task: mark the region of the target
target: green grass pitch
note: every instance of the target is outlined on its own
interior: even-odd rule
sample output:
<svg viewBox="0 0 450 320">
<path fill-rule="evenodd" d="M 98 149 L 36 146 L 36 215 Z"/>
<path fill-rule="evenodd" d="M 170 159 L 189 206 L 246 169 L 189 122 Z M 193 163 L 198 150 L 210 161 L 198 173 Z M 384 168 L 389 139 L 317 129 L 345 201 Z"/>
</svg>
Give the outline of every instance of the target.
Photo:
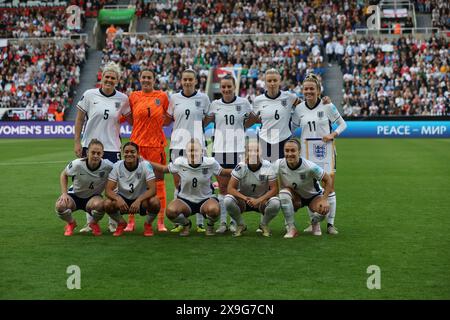
<svg viewBox="0 0 450 320">
<path fill-rule="evenodd" d="M 67 162 L 73 159 L 72 140 L 0 140 L 0 192 L 1 202 L 0 299 L 9 299 L 450 299 L 450 182 L 450 140 L 438 139 L 383 140 L 379 139 L 340 139 L 337 144 L 338 154 L 336 186 L 338 205 L 336 224 L 340 235 L 316 237 L 304 234 L 294 239 L 283 239 L 283 220 L 280 213 L 272 223 L 273 237 L 262 238 L 254 232 L 260 217 L 255 213 L 244 214 L 249 230 L 242 238 L 232 238 L 230 234 L 208 238 L 193 231 L 187 239 L 172 233 L 158 234 L 151 238 L 142 237 L 143 218 L 137 217 L 137 231 L 115 239 L 106 229 L 107 218 L 102 221 L 104 235 L 97 238 L 77 233 L 85 219 L 83 212 L 74 213 L 79 225 L 73 237 L 63 237 L 63 223 L 54 214 L 54 203 L 59 195 L 58 177 Z M 78 265 L 81 270 L 81 290 L 69 290 L 66 286 L 68 265 Z M 381 289 L 369 290 L 366 286 L 370 264 L 381 268 Z M 296 214 L 297 226 L 302 230 L 307 226 L 307 215 L 304 209 Z M 173 189 L 171 176 L 166 176 L 168 198 L 172 198 Z"/>
</svg>

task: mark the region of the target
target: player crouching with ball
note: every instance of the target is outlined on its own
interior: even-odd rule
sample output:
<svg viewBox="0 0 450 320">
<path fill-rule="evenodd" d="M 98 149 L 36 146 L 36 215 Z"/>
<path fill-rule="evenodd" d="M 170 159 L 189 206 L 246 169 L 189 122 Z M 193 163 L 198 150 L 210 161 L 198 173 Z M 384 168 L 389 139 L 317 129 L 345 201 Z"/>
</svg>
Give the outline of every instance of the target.
<svg viewBox="0 0 450 320">
<path fill-rule="evenodd" d="M 128 223 L 123 219 L 122 214 L 139 214 L 146 217 L 144 225 L 144 236 L 154 236 L 152 224 L 160 209 L 160 204 L 159 200 L 156 196 L 156 190 L 155 175 L 152 167 L 148 161 L 140 159 L 139 154 L 139 146 L 132 142 L 126 142 L 123 147 L 123 155 L 124 160 L 118 161 L 114 166 L 108 178 L 105 191 L 106 195 L 109 199 L 105 200 L 105 209 L 109 216 L 119 224 L 112 236 L 121 236 Z"/>
<path fill-rule="evenodd" d="M 332 181 L 330 177 L 324 170 L 314 163 L 305 159 L 300 156 L 300 143 L 294 139 L 290 139 L 285 144 L 284 149 L 285 157 L 274 162 L 274 169 L 279 178 L 281 187 L 280 188 L 279 196 L 281 203 L 281 207 L 285 217 L 287 232 L 283 238 L 293 238 L 297 236 L 298 232 L 295 226 L 294 213 L 300 208 L 305 206 L 308 207 L 311 213 L 312 229 L 312 235 L 321 236 L 320 223 L 329 212 L 330 206 L 327 200 L 329 195 L 332 190 Z M 325 185 L 325 191 L 320 185 L 319 181 L 323 181 Z"/>
<path fill-rule="evenodd" d="M 78 159 L 71 161 L 61 173 L 60 177 L 61 195 L 58 199 L 55 206 L 57 214 L 61 219 L 67 222 L 64 235 L 67 236 L 72 236 L 74 230 L 77 225 L 72 216 L 72 212 L 78 210 L 83 210 L 89 213 L 93 219 L 89 225 L 91 227 L 93 235 L 98 236 L 102 234 L 98 223 L 102 218 L 104 214 L 104 202 L 101 196 L 107 182 L 107 178 L 113 167 L 113 163 L 106 159 L 102 159 L 104 152 L 103 144 L 98 139 L 92 139 L 89 143 L 87 150 L 87 157 Z M 69 189 L 67 188 L 68 180 L 68 176 L 72 178 L 73 184 Z"/>
</svg>

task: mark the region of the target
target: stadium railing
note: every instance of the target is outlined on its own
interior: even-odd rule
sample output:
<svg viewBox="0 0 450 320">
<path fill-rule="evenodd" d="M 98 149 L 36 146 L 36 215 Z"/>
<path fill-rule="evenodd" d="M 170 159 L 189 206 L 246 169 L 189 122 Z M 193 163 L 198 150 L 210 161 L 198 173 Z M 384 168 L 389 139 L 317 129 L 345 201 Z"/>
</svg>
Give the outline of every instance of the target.
<svg viewBox="0 0 450 320">
<path fill-rule="evenodd" d="M 303 40 L 307 39 L 310 33 L 291 33 L 269 34 L 220 34 L 179 34 L 171 36 L 166 35 L 162 34 L 153 34 L 145 32 L 138 32 L 132 33 L 128 32 L 124 32 L 122 36 L 142 36 L 145 38 L 149 38 L 152 40 L 157 40 L 165 43 L 167 42 L 183 40 L 184 41 L 198 42 L 204 40 L 219 40 L 223 41 L 228 40 L 237 40 L 241 39 L 243 40 L 250 39 L 254 41 L 286 40 L 291 40 L 296 39 Z M 314 36 L 320 36 L 320 33 L 313 33 Z"/>
<path fill-rule="evenodd" d="M 18 0 L 14 1 L 9 1 L 0 3 L 0 9 L 5 8 L 10 8 L 12 9 L 30 7 L 30 8 L 35 7 L 67 7 L 69 2 L 67 1 L 57 1 L 59 0 L 51 1 L 32 1 L 20 2 Z"/>
<path fill-rule="evenodd" d="M 62 38 L 62 37 L 39 38 L 12 38 L 2 39 L 10 43 L 16 44 L 17 43 L 40 43 L 59 42 L 64 43 L 73 41 L 82 40 L 87 43 L 88 38 L 88 34 L 84 33 L 80 34 L 76 34 L 74 33 L 67 37 Z"/>
<path fill-rule="evenodd" d="M 404 34 L 412 34 L 413 36 L 430 37 L 434 34 L 439 34 L 447 32 L 447 36 L 449 31 L 444 31 L 437 28 L 402 28 L 400 34 L 394 34 L 394 28 L 384 28 L 374 29 L 362 28 L 358 28 L 354 30 L 354 35 L 359 36 L 372 36 L 389 37 L 394 38 L 404 36 Z"/>
</svg>

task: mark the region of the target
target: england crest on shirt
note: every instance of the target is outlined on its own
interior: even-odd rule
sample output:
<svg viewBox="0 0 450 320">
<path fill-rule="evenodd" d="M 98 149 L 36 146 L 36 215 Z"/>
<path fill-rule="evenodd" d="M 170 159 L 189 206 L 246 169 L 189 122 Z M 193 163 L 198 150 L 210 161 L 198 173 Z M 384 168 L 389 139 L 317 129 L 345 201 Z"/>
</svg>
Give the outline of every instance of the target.
<svg viewBox="0 0 450 320">
<path fill-rule="evenodd" d="M 203 168 L 202 171 L 203 175 L 207 175 L 208 173 L 208 168 Z"/>
<path fill-rule="evenodd" d="M 195 105 L 197 108 L 201 107 L 201 101 L 197 101 L 196 100 Z"/>
<path fill-rule="evenodd" d="M 140 180 L 142 175 L 141 173 L 137 173 L 136 176 L 137 174 L 137 179 Z"/>
<path fill-rule="evenodd" d="M 313 144 L 313 149 L 314 155 L 316 159 L 321 160 L 325 159 L 327 154 L 327 148 L 326 144 Z"/>
<path fill-rule="evenodd" d="M 105 172 L 100 172 L 99 174 L 100 178 L 103 178 L 105 176 Z"/>
<path fill-rule="evenodd" d="M 317 114 L 318 118 L 320 119 L 324 117 L 324 111 L 318 111 Z"/>
<path fill-rule="evenodd" d="M 120 102 L 115 102 L 115 109 L 118 110 L 120 108 L 121 104 Z"/>
<path fill-rule="evenodd" d="M 306 178 L 306 174 L 302 173 L 300 175 L 300 179 L 303 180 L 307 179 Z"/>
<path fill-rule="evenodd" d="M 239 112 L 240 112 L 242 108 L 241 105 L 236 105 L 236 111 Z"/>
<path fill-rule="evenodd" d="M 285 99 L 281 100 L 281 105 L 284 107 L 288 106 L 287 105 L 287 101 L 288 100 Z"/>
</svg>

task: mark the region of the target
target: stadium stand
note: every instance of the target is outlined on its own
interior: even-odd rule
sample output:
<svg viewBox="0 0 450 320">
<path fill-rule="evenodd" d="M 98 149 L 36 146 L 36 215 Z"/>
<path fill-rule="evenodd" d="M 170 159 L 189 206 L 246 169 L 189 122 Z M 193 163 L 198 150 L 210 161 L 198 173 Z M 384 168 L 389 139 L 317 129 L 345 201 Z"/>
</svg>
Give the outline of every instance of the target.
<svg viewBox="0 0 450 320">
<path fill-rule="evenodd" d="M 79 82 L 81 68 L 86 60 L 86 47 L 84 43 L 64 42 L 54 41 L 45 43 L 11 43 L 2 48 L 0 91 L 0 106 L 4 108 L 20 108 L 9 112 L 17 112 L 22 115 L 21 119 L 41 120 L 52 119 L 57 107 L 67 108 L 72 105 L 74 93 Z"/>
<path fill-rule="evenodd" d="M 381 40 L 370 39 L 350 40 L 343 42 L 346 48 L 341 67 L 344 82 L 343 109 L 346 116 L 411 115 L 442 115 L 449 113 L 450 97 L 450 90 L 448 42 L 444 37 L 433 37 L 428 40 L 417 40 L 410 35 L 394 40 Z"/>
<path fill-rule="evenodd" d="M 449 4 L 441 1 L 421 0 L 410 1 L 401 0 L 366 1 L 356 0 L 300 1 L 266 0 L 212 1 L 208 0 L 190 1 L 171 0 L 165 1 L 143 0 L 132 1 L 102 0 L 34 1 L 0 0 L 0 38 L 67 37 L 70 33 L 63 24 L 64 9 L 70 4 L 80 5 L 84 18 L 90 19 L 89 42 L 100 51 L 91 48 L 98 57 L 93 70 L 97 70 L 97 86 L 101 78 L 101 68 L 109 61 L 120 62 L 124 73 L 117 90 L 125 92 L 139 89 L 138 72 L 143 66 L 155 69 L 159 88 L 171 93 L 181 89 L 180 72 L 187 67 L 193 67 L 198 73 L 199 90 L 207 92 L 212 99 L 211 79 L 221 72 L 239 69 L 239 95 L 252 101 L 264 88 L 263 73 L 269 68 L 278 68 L 282 75 L 282 89 L 289 90 L 301 96 L 301 82 L 307 73 L 313 72 L 322 76 L 326 82 L 330 75 L 336 79 L 342 79 L 344 90 L 331 88 L 332 98 L 347 117 L 360 117 L 410 115 L 440 115 L 449 113 L 449 62 L 448 52 Z M 34 115 L 28 112 L 27 118 L 51 118 L 57 105 L 68 107 L 73 105 L 82 67 L 86 60 L 88 46 L 82 41 L 71 42 L 66 52 L 67 42 L 62 39 L 42 44 L 13 42 L 6 44 L 2 39 L 0 48 L 3 59 L 1 63 L 0 107 L 34 110 Z M 98 27 L 94 19 L 104 5 L 117 4 L 127 7 L 129 3 L 136 5 L 136 16 L 148 26 L 144 33 L 134 33 L 136 22 L 125 25 L 116 25 L 115 30 L 105 37 L 106 26 Z M 368 5 L 378 5 L 381 9 L 378 19 L 381 30 L 369 30 L 366 25 Z M 418 27 L 416 21 L 416 13 L 429 18 L 429 23 Z M 54 75 L 64 83 L 64 90 L 47 81 Z M 45 82 L 41 79 L 48 72 Z M 18 57 L 18 62 L 10 57 Z"/>
<path fill-rule="evenodd" d="M 139 0 L 137 4 L 137 16 L 142 17 L 152 17 L 149 27 L 150 34 L 174 34 L 184 33 L 207 34 L 242 34 L 300 32 L 319 32 L 323 34 L 341 34 L 358 27 L 363 27 L 364 23 L 360 18 L 364 16 L 363 11 L 364 3 L 356 0 L 342 2 L 333 0 L 329 1 L 275 1 L 271 0 L 247 1 L 185 1 L 171 0 L 163 2 Z"/>
<path fill-rule="evenodd" d="M 142 36 L 124 36 L 116 34 L 115 38 L 103 51 L 102 66 L 110 61 L 119 62 L 125 70 L 118 89 L 127 92 L 138 89 L 138 74 L 140 69 L 145 66 L 154 69 L 158 75 L 158 81 L 161 88 L 171 93 L 181 90 L 180 79 L 181 71 L 187 68 L 194 68 L 198 74 L 199 89 L 205 92 L 207 79 L 210 68 L 230 67 L 241 68 L 241 76 L 240 95 L 246 97 L 254 97 L 263 87 L 262 75 L 269 68 L 277 68 L 283 74 L 283 85 L 285 89 L 297 87 L 309 71 L 323 75 L 323 57 L 320 50 L 321 40 L 319 35 L 310 34 L 305 41 L 297 40 L 287 40 L 277 41 L 273 40 L 257 41 L 246 39 L 215 40 L 207 41 L 173 41 L 166 43 L 160 41 L 147 39 Z M 101 69 L 98 73 L 98 81 L 101 81 Z"/>
</svg>

